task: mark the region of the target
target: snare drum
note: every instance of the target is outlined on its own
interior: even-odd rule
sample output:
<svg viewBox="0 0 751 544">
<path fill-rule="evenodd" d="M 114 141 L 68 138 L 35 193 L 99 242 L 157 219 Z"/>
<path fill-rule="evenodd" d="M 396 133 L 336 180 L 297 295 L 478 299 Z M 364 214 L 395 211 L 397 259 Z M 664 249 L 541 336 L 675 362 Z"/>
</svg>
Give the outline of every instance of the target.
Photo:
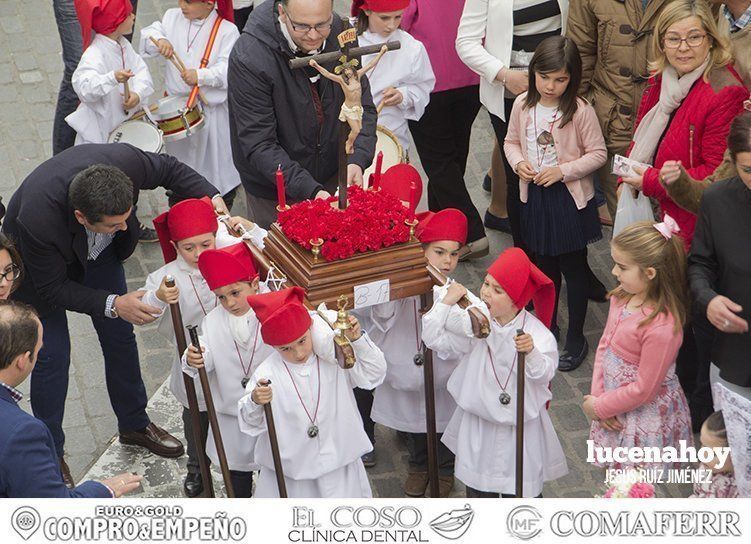
<svg viewBox="0 0 751 544">
<path fill-rule="evenodd" d="M 381 171 L 382 173 L 392 166 L 397 164 L 406 162 L 404 151 L 397 137 L 388 129 L 378 124 L 377 129 L 377 140 L 375 156 L 371 165 L 364 173 L 363 179 L 368 180 L 371 173 L 375 171 L 376 158 L 379 152 L 383 151 L 383 161 Z"/>
<path fill-rule="evenodd" d="M 183 139 L 188 137 L 195 131 L 203 128 L 204 122 L 204 115 L 198 102 L 189 110 L 186 109 L 187 97 L 183 96 L 169 96 L 158 100 L 156 109 L 151 115 L 164 135 L 164 140 L 168 142 Z"/>
<path fill-rule="evenodd" d="M 110 135 L 108 139 L 108 143 L 128 143 L 144 151 L 156 153 L 161 153 L 163 149 L 164 144 L 161 130 L 146 121 L 136 120 L 130 120 L 123 123 L 114 130 Z"/>
</svg>

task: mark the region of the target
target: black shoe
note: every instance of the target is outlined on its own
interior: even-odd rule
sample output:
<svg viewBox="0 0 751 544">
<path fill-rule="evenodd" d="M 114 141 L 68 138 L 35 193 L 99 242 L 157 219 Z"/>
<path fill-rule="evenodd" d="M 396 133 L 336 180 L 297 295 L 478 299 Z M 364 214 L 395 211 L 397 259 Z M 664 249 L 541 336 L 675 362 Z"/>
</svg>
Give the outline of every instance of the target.
<svg viewBox="0 0 751 544">
<path fill-rule="evenodd" d="M 583 362 L 588 354 L 589 346 L 587 340 L 585 339 L 579 354 L 571 354 L 567 351 L 560 357 L 559 361 L 558 370 L 564 372 L 572 371 L 578 368 Z"/>
<path fill-rule="evenodd" d="M 484 226 L 489 229 L 496 230 L 509 234 L 511 234 L 511 230 L 510 223 L 508 218 L 501 218 L 496 216 L 492 214 L 488 211 L 486 211 L 484 219 Z"/>
<path fill-rule="evenodd" d="M 141 224 L 139 227 L 139 242 L 146 243 L 152 243 L 158 241 L 158 237 L 155 230 L 145 226 Z"/>
<path fill-rule="evenodd" d="M 483 180 L 482 186 L 483 190 L 487 192 L 491 192 L 491 188 L 492 180 L 489 174 L 486 174 Z"/>
<path fill-rule="evenodd" d="M 186 477 L 183 484 L 183 488 L 185 495 L 189 498 L 194 498 L 199 496 L 202 494 L 204 489 L 201 474 L 189 472 Z"/>
<path fill-rule="evenodd" d="M 366 468 L 370 468 L 376 465 L 376 454 L 375 450 L 373 450 L 361 456 L 363 464 Z"/>
</svg>

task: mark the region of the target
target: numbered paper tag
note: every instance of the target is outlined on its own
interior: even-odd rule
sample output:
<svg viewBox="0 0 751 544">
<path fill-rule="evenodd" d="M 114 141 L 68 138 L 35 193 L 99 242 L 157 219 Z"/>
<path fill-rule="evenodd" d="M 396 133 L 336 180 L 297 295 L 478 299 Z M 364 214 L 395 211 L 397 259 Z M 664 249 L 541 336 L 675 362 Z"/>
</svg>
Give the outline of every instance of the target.
<svg viewBox="0 0 751 544">
<path fill-rule="evenodd" d="M 390 300 L 390 283 L 388 279 L 384 279 L 360 285 L 354 286 L 354 308 L 357 309 L 387 302 Z"/>
</svg>

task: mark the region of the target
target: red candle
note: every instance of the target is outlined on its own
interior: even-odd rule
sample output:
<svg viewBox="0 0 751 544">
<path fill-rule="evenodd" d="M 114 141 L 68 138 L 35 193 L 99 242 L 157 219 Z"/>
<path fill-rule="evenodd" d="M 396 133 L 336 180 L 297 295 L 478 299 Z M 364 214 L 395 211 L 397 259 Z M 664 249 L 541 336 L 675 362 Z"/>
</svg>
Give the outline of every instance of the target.
<svg viewBox="0 0 751 544">
<path fill-rule="evenodd" d="M 376 158 L 376 163 L 374 176 L 372 188 L 375 190 L 379 189 L 380 184 L 382 169 L 383 156 L 383 152 L 379 151 Z"/>
<path fill-rule="evenodd" d="M 285 186 L 284 181 L 284 176 L 280 164 L 276 172 L 276 182 L 278 203 L 279 209 L 282 210 L 286 208 Z"/>
<path fill-rule="evenodd" d="M 417 199 L 417 185 L 413 180 L 410 184 L 410 194 L 409 198 L 410 210 L 410 219 L 413 220 L 415 219 L 415 211 L 418 204 Z"/>
</svg>

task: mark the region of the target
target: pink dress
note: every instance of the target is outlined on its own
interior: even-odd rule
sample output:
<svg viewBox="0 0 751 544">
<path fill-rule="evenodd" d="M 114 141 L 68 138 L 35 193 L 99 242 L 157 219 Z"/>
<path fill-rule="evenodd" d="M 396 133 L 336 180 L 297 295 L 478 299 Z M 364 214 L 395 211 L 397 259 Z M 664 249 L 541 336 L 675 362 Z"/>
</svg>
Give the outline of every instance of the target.
<svg viewBox="0 0 751 544">
<path fill-rule="evenodd" d="M 713 473 L 709 483 L 700 482 L 694 484 L 693 494 L 688 497 L 690 498 L 738 498 L 738 491 L 733 473 Z"/>
<path fill-rule="evenodd" d="M 660 384 L 654 384 L 655 396 L 638 406 L 622 413 L 600 415 L 601 419 L 615 415 L 624 428 L 620 432 L 608 431 L 602 428 L 598 421 L 593 421 L 590 430 L 590 437 L 596 447 L 663 447 L 670 446 L 678 448 L 680 440 L 685 440 L 687 446 L 693 445 L 688 405 L 675 372 L 675 359 L 673 355 L 664 377 L 660 378 L 660 369 L 656 368 L 652 378 L 661 380 Z M 621 312 L 610 336 L 604 334 L 599 349 L 596 364 L 600 366 L 603 391 L 603 395 L 638 381 L 640 365 L 626 360 L 617 353 L 611 345 L 603 345 L 603 341 L 607 343 L 616 333 L 621 322 L 627 320 L 632 314 L 624 305 L 618 304 L 619 308 L 611 308 L 611 318 L 614 309 Z M 641 468 L 678 468 L 680 464 L 638 463 Z M 630 465 L 615 462 L 611 464 L 595 463 L 608 468 L 624 468 Z M 634 319 L 641 320 L 643 315 L 634 315 Z M 593 391 L 597 388 L 593 378 Z M 653 325 L 647 325 L 643 328 L 648 328 Z"/>
</svg>

